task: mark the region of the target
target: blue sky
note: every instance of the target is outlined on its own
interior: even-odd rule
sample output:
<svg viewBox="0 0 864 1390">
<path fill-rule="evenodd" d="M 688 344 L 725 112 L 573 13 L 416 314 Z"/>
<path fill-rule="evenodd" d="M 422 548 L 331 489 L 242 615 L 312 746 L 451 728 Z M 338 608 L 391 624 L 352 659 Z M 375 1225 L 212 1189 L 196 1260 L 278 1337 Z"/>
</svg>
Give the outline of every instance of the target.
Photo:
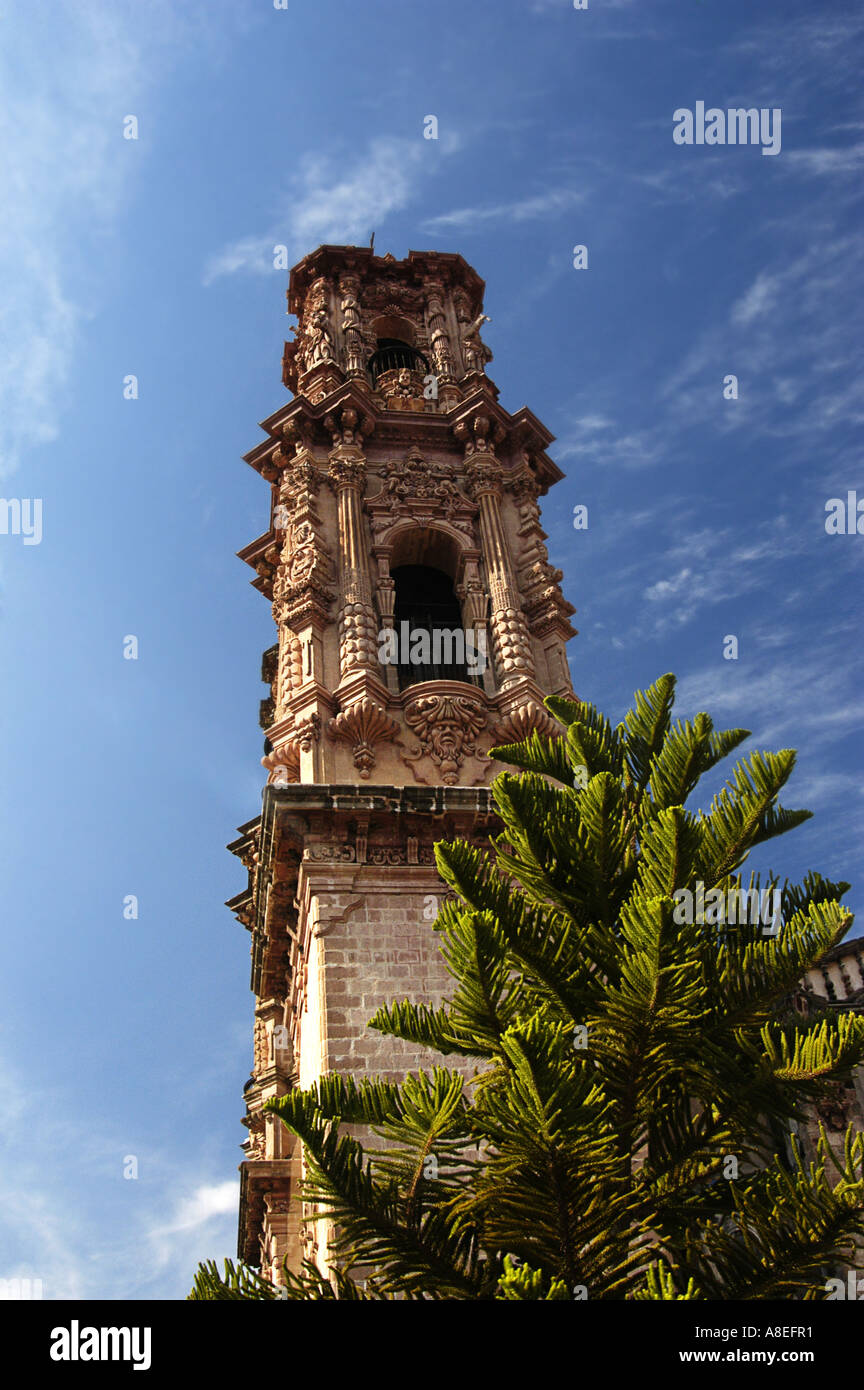
<svg viewBox="0 0 864 1390">
<path fill-rule="evenodd" d="M 591 0 L 585 12 L 565 0 L 371 0 L 366 4 L 212 0 L 208 3 L 0 3 L 0 168 L 4 213 L 0 228 L 0 484 L 5 497 L 43 499 L 42 543 L 0 534 L 4 919 L 0 1029 L 0 1275 L 41 1277 L 46 1297 L 183 1298 L 198 1259 L 234 1254 L 242 1086 L 252 1063 L 248 936 L 222 905 L 245 877 L 223 846 L 260 807 L 259 655 L 274 640 L 270 610 L 233 554 L 267 525 L 267 490 L 240 457 L 262 437 L 256 423 L 281 405 L 286 273 L 273 269 L 273 245 L 287 244 L 293 262 L 322 242 L 368 244 L 402 257 L 412 248 L 461 252 L 486 280 L 490 371 L 509 410 L 527 404 L 558 437 L 550 452 L 567 474 L 544 508 L 551 556 L 578 611 L 570 658 L 576 692 L 620 718 L 632 691 L 669 669 L 680 677 L 680 710 L 753 730 L 753 746 L 801 750 L 786 802 L 817 814 L 759 860 L 797 879 L 810 867 L 857 882 L 848 901 L 861 908 L 861 537 L 825 535 L 825 501 L 864 486 L 860 463 L 864 120 L 860 81 L 864 14 L 846 0 Z M 782 150 L 675 145 L 672 112 L 696 105 L 782 109 Z M 572 529 L 573 506 L 589 507 L 588 530 Z M 125 635 L 138 636 L 139 660 L 123 660 Z M 739 377 L 739 400 L 723 400 L 726 375 Z M 125 895 L 139 897 L 138 920 L 123 920 Z M 438 141 L 421 136 L 427 114 L 439 118 Z M 588 246 L 588 269 L 573 269 L 575 244 Z M 722 659 L 728 634 L 739 638 L 738 661 Z M 138 400 L 123 399 L 126 375 L 138 376 Z M 122 138 L 128 114 L 138 116 L 139 139 Z M 125 1156 L 138 1158 L 138 1180 L 123 1179 Z"/>
</svg>

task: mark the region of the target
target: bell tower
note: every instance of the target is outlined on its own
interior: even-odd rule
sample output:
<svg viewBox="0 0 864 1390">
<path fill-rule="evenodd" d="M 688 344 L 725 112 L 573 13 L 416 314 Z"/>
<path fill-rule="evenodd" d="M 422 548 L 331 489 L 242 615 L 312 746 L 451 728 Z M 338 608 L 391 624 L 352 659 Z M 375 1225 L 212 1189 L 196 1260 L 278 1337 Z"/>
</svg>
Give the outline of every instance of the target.
<svg viewBox="0 0 864 1390">
<path fill-rule="evenodd" d="M 484 844 L 495 823 L 488 785 L 500 766 L 486 757 L 488 748 L 558 727 L 541 704 L 546 694 L 572 695 L 566 652 L 572 609 L 545 549 L 537 499 L 563 476 L 545 452 L 553 438 L 528 408 L 508 414 L 486 369 L 492 355 L 482 340 L 484 283 L 460 255 L 412 251 L 404 261 L 356 247 L 322 246 L 293 267 L 287 303 L 299 324 L 283 355 L 283 381 L 293 398 L 261 424 L 267 436 L 245 458 L 270 487 L 267 531 L 239 553 L 255 572 L 254 585 L 271 603 L 279 641 L 264 654 L 262 677 L 271 691 L 261 708 L 267 778 L 260 816 L 243 826 L 231 847 L 249 871 L 249 885 L 228 904 L 251 934 L 252 988 L 255 995 L 254 1066 L 245 1090 L 249 1136 L 241 1169 L 239 1258 L 275 1278 L 286 1253 L 292 1265 L 322 1252 L 302 1227 L 297 1185 L 303 1175 L 300 1146 L 261 1108 L 265 1100 L 335 1069 L 399 1077 L 430 1062 L 429 1054 L 365 1028 L 378 1005 L 403 996 L 437 1005 L 449 990 L 432 923 L 445 890 L 434 866 L 434 841 L 456 837 Z"/>
</svg>

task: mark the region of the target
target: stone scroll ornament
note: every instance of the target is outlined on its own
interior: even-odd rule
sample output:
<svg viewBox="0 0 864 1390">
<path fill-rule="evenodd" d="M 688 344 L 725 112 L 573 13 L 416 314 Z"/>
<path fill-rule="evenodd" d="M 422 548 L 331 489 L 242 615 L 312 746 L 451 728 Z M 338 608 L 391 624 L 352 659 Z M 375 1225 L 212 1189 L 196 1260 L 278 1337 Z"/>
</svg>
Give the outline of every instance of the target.
<svg viewBox="0 0 864 1390">
<path fill-rule="evenodd" d="M 289 742 L 280 746 L 272 752 L 261 759 L 261 763 L 268 771 L 268 785 L 282 786 L 291 783 L 299 783 L 301 770 L 299 745 Z"/>
<path fill-rule="evenodd" d="M 564 732 L 562 726 L 539 705 L 532 701 L 514 708 L 496 722 L 489 730 L 491 740 L 490 747 L 521 743 L 527 740 L 533 732 L 549 737 L 560 736 Z"/>
<path fill-rule="evenodd" d="M 420 696 L 405 707 L 405 720 L 420 742 L 416 754 L 405 756 L 406 763 L 412 763 L 427 755 L 440 770 L 445 783 L 452 786 L 457 782 L 464 758 L 475 753 L 476 741 L 486 722 L 486 714 L 479 701 L 469 696 L 442 693 Z"/>
<path fill-rule="evenodd" d="M 395 740 L 399 730 L 399 724 L 387 715 L 383 708 L 371 699 L 365 697 L 328 721 L 328 735 L 335 741 L 344 741 L 353 745 L 353 760 L 361 779 L 368 779 L 376 760 L 373 746 L 377 743 Z"/>
<path fill-rule="evenodd" d="M 294 725 L 286 742 L 282 743 L 262 759 L 261 764 L 269 771 L 268 784 L 277 786 L 300 782 L 301 771 L 301 753 L 310 751 L 313 745 L 320 737 L 321 719 L 316 711 Z"/>
</svg>

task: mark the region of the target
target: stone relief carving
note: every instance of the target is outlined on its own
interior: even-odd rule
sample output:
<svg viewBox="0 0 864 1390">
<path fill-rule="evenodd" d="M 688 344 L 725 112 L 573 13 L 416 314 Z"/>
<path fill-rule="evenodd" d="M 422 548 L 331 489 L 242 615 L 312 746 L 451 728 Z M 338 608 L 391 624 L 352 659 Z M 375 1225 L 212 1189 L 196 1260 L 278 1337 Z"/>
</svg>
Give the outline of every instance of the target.
<svg viewBox="0 0 864 1390">
<path fill-rule="evenodd" d="M 374 421 L 368 416 L 361 417 L 353 406 L 345 406 L 338 411 L 327 414 L 324 418 L 325 428 L 330 432 L 335 449 L 348 447 L 361 448 L 365 436 L 371 434 L 374 428 Z"/>
<path fill-rule="evenodd" d="M 321 717 L 316 711 L 295 723 L 292 738 L 297 744 L 301 752 L 308 753 L 311 749 L 313 744 L 319 740 L 321 729 Z"/>
<path fill-rule="evenodd" d="M 290 469 L 290 473 L 283 479 L 283 485 L 292 483 L 296 480 L 317 490 L 318 480 L 313 463 L 308 458 L 303 461 L 303 457 L 310 451 L 314 435 L 313 423 L 301 414 L 297 414 L 283 424 L 281 432 L 285 447 L 275 452 L 280 453 L 282 458 L 281 468 Z"/>
<path fill-rule="evenodd" d="M 442 300 L 443 295 L 442 288 L 438 283 L 429 281 L 426 286 L 428 295 L 427 310 L 429 324 L 431 349 L 436 373 L 444 380 L 451 379 L 453 372 L 452 354 L 449 334 L 446 328 L 446 322 Z"/>
<path fill-rule="evenodd" d="M 306 303 L 303 327 L 298 339 L 297 359 L 302 370 L 309 370 L 320 363 L 337 360 L 327 310 L 327 279 L 322 277 L 313 283 Z"/>
<path fill-rule="evenodd" d="M 468 371 L 485 371 L 485 364 L 492 359 L 492 354 L 480 337 L 480 330 L 484 322 L 492 321 L 486 314 L 480 314 L 468 327 L 463 330 L 462 342 L 464 355 Z"/>
<path fill-rule="evenodd" d="M 492 421 L 490 417 L 480 412 L 470 420 L 459 420 L 453 427 L 453 434 L 463 447 L 466 462 L 475 454 L 495 455 L 495 447 L 506 439 L 506 434 L 500 424 Z M 481 465 L 477 465 L 472 472 L 478 472 Z M 490 462 L 487 467 L 493 466 Z M 503 473 L 498 474 L 503 478 Z"/>
<path fill-rule="evenodd" d="M 245 1151 L 247 1159 L 257 1161 L 264 1159 L 266 1155 L 266 1133 L 264 1116 L 259 1112 L 250 1112 L 241 1119 L 241 1123 L 248 1129 L 249 1133 L 247 1140 L 241 1146 Z"/>
<path fill-rule="evenodd" d="M 354 846 L 345 843 L 339 844 L 319 843 L 306 846 L 303 855 L 304 859 L 320 862 L 339 862 L 352 863 L 356 862 L 356 851 Z"/>
<path fill-rule="evenodd" d="M 384 485 L 381 492 L 366 503 L 373 535 L 377 538 L 407 514 L 421 523 L 438 517 L 473 539 L 475 507 L 453 480 L 450 465 L 429 463 L 417 447 L 412 447 L 403 460 L 386 463 L 382 470 Z"/>
<path fill-rule="evenodd" d="M 486 713 L 480 696 L 443 693 L 421 695 L 405 704 L 405 720 L 419 740 L 419 748 L 415 755 L 403 758 L 409 765 L 423 756 L 428 756 L 439 769 L 445 783 L 451 785 L 456 784 L 464 758 L 475 753 L 477 737 L 486 724 Z"/>
<path fill-rule="evenodd" d="M 347 370 L 349 375 L 363 375 L 363 344 L 359 306 L 359 280 L 354 275 L 341 275 L 340 281 L 342 321 L 341 326 L 346 341 L 347 357 Z"/>
<path fill-rule="evenodd" d="M 299 783 L 301 770 L 299 745 L 294 740 L 283 744 L 261 759 L 261 765 L 269 771 L 268 785 L 285 785 L 291 783 Z"/>
<path fill-rule="evenodd" d="M 269 1216 L 288 1214 L 295 1210 L 295 1205 L 289 1196 L 268 1194 L 264 1197 L 267 1210 Z"/>
<path fill-rule="evenodd" d="M 260 760 L 261 764 L 269 771 L 268 785 L 282 785 L 299 782 L 301 773 L 301 753 L 309 753 L 320 737 L 321 725 L 321 717 L 317 712 L 313 712 L 293 724 L 286 739 Z"/>
<path fill-rule="evenodd" d="M 399 724 L 387 715 L 383 708 L 369 697 L 364 697 L 329 721 L 328 732 L 332 739 L 345 741 L 353 744 L 353 760 L 361 778 L 368 779 L 375 764 L 374 746 L 377 742 L 390 741 L 398 737 Z"/>
<path fill-rule="evenodd" d="M 516 707 L 495 722 L 489 729 L 491 740 L 490 746 L 523 742 L 535 731 L 550 737 L 563 734 L 563 729 L 551 715 L 539 705 L 532 701 Z"/>
</svg>

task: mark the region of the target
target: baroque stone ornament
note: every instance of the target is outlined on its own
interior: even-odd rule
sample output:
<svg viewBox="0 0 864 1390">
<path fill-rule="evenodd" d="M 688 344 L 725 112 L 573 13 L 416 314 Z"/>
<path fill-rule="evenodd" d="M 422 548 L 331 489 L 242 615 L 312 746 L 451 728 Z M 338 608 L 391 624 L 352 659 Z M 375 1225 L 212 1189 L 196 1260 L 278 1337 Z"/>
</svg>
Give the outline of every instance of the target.
<svg viewBox="0 0 864 1390">
<path fill-rule="evenodd" d="M 485 364 L 492 360 L 493 355 L 480 338 L 480 330 L 484 322 L 491 321 L 485 313 L 474 314 L 466 292 L 457 288 L 453 297 L 458 324 L 464 370 L 466 375 L 474 372 L 485 373 Z"/>
<path fill-rule="evenodd" d="M 308 846 L 304 851 L 304 858 L 314 862 L 351 863 L 355 862 L 356 854 L 355 847 L 344 843 L 340 844 L 334 843 L 317 843 Z"/>
<path fill-rule="evenodd" d="M 457 781 L 464 758 L 475 753 L 477 737 L 486 724 L 486 714 L 482 697 L 474 694 L 441 693 L 424 693 L 408 701 L 405 707 L 405 720 L 419 740 L 419 751 L 412 757 L 407 757 L 406 761 L 411 762 L 422 756 L 429 756 L 438 768 L 445 783 L 453 786 Z"/>
<path fill-rule="evenodd" d="M 243 1147 L 249 1160 L 256 1161 L 264 1160 L 266 1154 L 266 1140 L 263 1116 L 259 1114 L 251 1115 L 241 1118 L 241 1123 L 249 1129 L 249 1136 Z"/>
<path fill-rule="evenodd" d="M 470 419 L 460 419 L 453 425 L 453 433 L 463 448 L 466 462 L 475 454 L 489 456 L 494 456 L 496 447 L 506 439 L 506 432 L 498 422 L 494 424 L 488 415 L 479 412 Z M 487 468 L 495 466 L 493 461 L 487 457 L 485 464 Z M 503 475 L 500 469 L 497 475 L 499 483 Z"/>
<path fill-rule="evenodd" d="M 301 770 L 299 743 L 291 741 L 280 746 L 261 759 L 261 764 L 269 771 L 268 785 L 285 785 L 291 783 L 299 783 Z"/>
<path fill-rule="evenodd" d="M 428 281 L 426 285 L 427 298 L 427 310 L 430 333 L 430 341 L 436 373 L 445 382 L 451 379 L 453 372 L 452 352 L 443 305 L 443 288 L 439 282 Z"/>
<path fill-rule="evenodd" d="M 427 461 L 418 447 L 413 446 L 402 460 L 391 460 L 382 467 L 383 487 L 377 495 L 367 501 L 366 506 L 376 540 L 397 523 L 409 517 L 419 526 L 441 519 L 468 537 L 473 536 L 476 507 L 453 481 L 451 466 L 444 464 L 433 464 Z"/>
<path fill-rule="evenodd" d="M 302 369 L 308 370 L 321 363 L 336 360 L 327 306 L 327 281 L 322 276 L 312 287 L 302 332 L 298 340 L 300 345 L 297 353 Z"/>
<path fill-rule="evenodd" d="M 293 738 L 301 752 L 310 752 L 313 744 L 319 740 L 321 729 L 321 717 L 316 711 L 295 723 Z"/>
<path fill-rule="evenodd" d="M 374 421 L 368 416 L 362 415 L 352 406 L 348 405 L 325 416 L 324 421 L 325 428 L 331 433 L 334 449 L 352 448 L 356 450 L 361 447 L 365 436 L 369 435 L 374 430 Z"/>
<path fill-rule="evenodd" d="M 381 706 L 369 698 L 363 698 L 330 720 L 328 726 L 329 736 L 334 740 L 346 741 L 353 745 L 353 760 L 361 778 L 368 779 L 375 764 L 374 745 L 378 742 L 394 740 L 399 732 L 399 724 L 389 717 Z"/>
<path fill-rule="evenodd" d="M 493 355 L 480 338 L 480 330 L 484 322 L 492 322 L 488 315 L 480 314 L 471 324 L 464 328 L 462 337 L 463 353 L 468 371 L 476 370 L 481 372 L 485 371 L 485 364 L 491 360 Z"/>
<path fill-rule="evenodd" d="M 538 704 L 532 701 L 516 707 L 494 723 L 489 730 L 492 746 L 523 742 L 535 731 L 547 737 L 560 736 L 563 732 L 562 726 Z"/>
<path fill-rule="evenodd" d="M 359 307 L 359 281 L 355 275 L 341 275 L 340 280 L 340 305 L 342 313 L 341 329 L 345 337 L 347 353 L 347 372 L 350 377 L 360 377 L 364 375 L 362 357 L 363 345 Z"/>
</svg>

